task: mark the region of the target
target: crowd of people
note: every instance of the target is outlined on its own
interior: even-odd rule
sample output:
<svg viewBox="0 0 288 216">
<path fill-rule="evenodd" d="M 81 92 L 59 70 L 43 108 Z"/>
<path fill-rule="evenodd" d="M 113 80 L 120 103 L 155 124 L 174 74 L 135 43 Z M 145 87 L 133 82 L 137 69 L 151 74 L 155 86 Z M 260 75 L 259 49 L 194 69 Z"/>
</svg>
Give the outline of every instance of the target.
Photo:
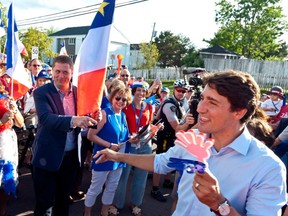
<svg viewBox="0 0 288 216">
<path fill-rule="evenodd" d="M 77 116 L 77 88 L 71 83 L 74 65 L 68 56 L 60 55 L 53 60 L 52 68 L 43 68 L 40 59 L 34 59 L 24 64 L 31 76 L 32 88 L 17 102 L 9 95 L 11 78 L 4 71 L 0 79 L 0 216 L 7 215 L 7 203 L 9 195 L 16 195 L 18 157 L 17 137 L 13 128 L 36 126 L 37 130 L 32 149 L 32 157 L 27 162 L 31 163 L 35 202 L 34 216 L 54 215 L 59 216 L 68 216 L 71 200 L 85 197 L 83 215 L 88 216 L 92 215 L 91 210 L 98 196 L 102 193 L 102 206 L 100 216 L 115 216 L 124 208 L 130 208 L 131 214 L 137 216 L 146 215 L 141 209 L 147 184 L 148 172 L 154 173 L 150 193 L 156 202 L 167 202 L 167 197 L 162 194 L 162 188 L 170 188 L 172 192 L 173 204 L 170 208 L 173 215 L 262 215 L 285 215 L 287 186 L 287 174 L 285 165 L 281 160 L 288 150 L 288 119 L 284 118 L 275 120 L 285 101 L 284 90 L 279 86 L 273 86 L 262 98 L 259 87 L 251 75 L 243 72 L 233 70 L 203 74 L 203 89 L 197 102 L 197 116 L 191 112 L 194 88 L 185 78 L 174 81 L 172 89 L 164 86 L 159 78 L 147 83 L 143 77 L 134 77 L 125 65 L 118 71 L 108 74 L 103 94 L 101 109 L 90 115 Z M 214 140 L 204 172 L 197 171 L 189 172 L 185 163 L 195 163 L 197 156 L 190 154 L 182 147 L 175 145 L 177 132 L 191 131 L 207 135 Z M 88 164 L 91 169 L 91 184 L 85 193 L 79 191 L 83 174 L 84 164 Z M 182 162 L 181 166 L 171 166 L 171 157 Z M 156 136 L 151 136 L 152 127 L 157 126 Z M 128 179 L 133 168 L 133 175 L 128 185 Z M 152 148 L 153 143 L 157 146 L 154 153 Z M 130 198 L 126 207 L 126 196 Z"/>
</svg>

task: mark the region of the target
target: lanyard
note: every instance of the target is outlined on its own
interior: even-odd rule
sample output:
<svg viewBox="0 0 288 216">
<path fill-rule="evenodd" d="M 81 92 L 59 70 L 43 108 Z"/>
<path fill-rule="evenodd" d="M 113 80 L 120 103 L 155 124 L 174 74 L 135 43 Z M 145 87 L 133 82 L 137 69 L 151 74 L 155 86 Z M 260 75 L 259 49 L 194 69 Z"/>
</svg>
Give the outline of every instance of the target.
<svg viewBox="0 0 288 216">
<path fill-rule="evenodd" d="M 132 107 L 134 111 L 136 123 L 136 130 L 138 133 L 139 129 L 140 121 L 142 116 L 143 108 L 143 103 L 141 103 L 141 106 L 139 118 L 138 117 L 136 113 L 136 108 L 133 100 L 132 105 Z"/>
</svg>

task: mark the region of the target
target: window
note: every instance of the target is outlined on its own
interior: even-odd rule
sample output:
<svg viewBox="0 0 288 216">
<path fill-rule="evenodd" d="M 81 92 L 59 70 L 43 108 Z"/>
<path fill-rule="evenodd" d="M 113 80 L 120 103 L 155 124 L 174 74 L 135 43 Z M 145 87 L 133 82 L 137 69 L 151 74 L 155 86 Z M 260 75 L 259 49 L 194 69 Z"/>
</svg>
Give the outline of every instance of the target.
<svg viewBox="0 0 288 216">
<path fill-rule="evenodd" d="M 75 45 L 76 38 L 69 38 L 68 43 L 70 45 Z"/>
</svg>

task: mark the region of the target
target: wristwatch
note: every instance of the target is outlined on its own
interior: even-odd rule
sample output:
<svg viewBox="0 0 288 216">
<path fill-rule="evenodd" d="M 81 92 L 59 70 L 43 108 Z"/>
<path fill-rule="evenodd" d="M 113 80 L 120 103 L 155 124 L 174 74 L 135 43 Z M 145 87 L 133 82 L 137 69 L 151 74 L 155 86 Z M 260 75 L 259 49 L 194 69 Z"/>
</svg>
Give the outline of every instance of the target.
<svg viewBox="0 0 288 216">
<path fill-rule="evenodd" d="M 211 209 L 209 209 L 217 215 L 224 216 L 225 216 L 229 215 L 231 207 L 231 206 L 227 199 L 225 199 L 225 201 L 219 204 L 219 206 L 217 210 L 216 211 Z"/>
</svg>

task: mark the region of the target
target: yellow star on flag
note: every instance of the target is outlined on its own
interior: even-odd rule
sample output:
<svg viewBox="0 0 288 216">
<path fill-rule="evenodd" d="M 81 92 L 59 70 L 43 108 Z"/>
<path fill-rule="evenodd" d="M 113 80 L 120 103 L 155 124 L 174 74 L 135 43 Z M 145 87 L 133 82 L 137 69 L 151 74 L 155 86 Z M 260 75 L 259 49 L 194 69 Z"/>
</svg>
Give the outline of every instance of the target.
<svg viewBox="0 0 288 216">
<path fill-rule="evenodd" d="M 104 2 L 103 1 L 101 5 L 98 10 L 104 17 L 104 8 L 110 3 Z"/>
</svg>

